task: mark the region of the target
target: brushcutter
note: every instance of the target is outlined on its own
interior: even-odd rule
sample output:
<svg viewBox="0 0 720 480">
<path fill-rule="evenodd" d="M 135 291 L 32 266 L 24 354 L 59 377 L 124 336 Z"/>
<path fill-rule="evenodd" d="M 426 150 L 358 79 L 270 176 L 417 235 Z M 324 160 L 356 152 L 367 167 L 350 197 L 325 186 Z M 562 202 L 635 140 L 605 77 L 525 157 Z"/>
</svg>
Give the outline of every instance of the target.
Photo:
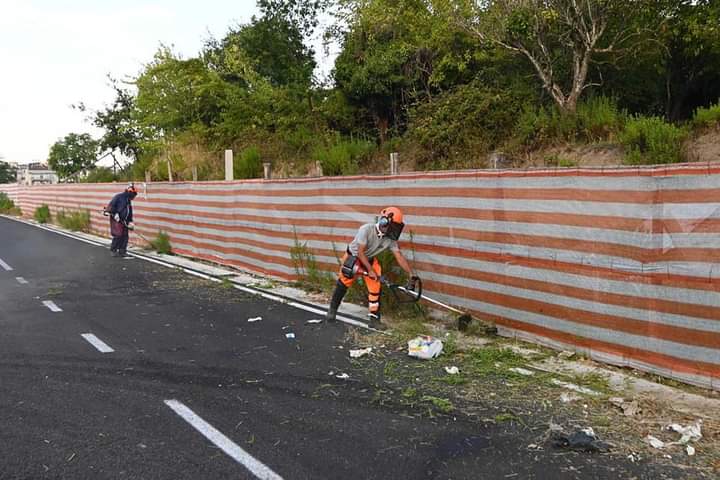
<svg viewBox="0 0 720 480">
<path fill-rule="evenodd" d="M 422 280 L 418 277 L 413 277 L 407 286 L 398 285 L 391 282 L 384 276 L 380 275 L 378 280 L 392 291 L 399 303 L 412 303 L 417 302 L 421 299 L 455 313 L 460 315 L 457 319 L 458 325 L 458 329 L 462 331 L 466 330 L 472 320 L 472 316 L 466 312 L 427 296 L 422 293 Z M 357 264 L 353 269 L 365 276 L 369 276 L 368 272 L 361 269 Z M 401 298 L 398 294 L 398 291 L 403 293 L 406 299 Z"/>
<path fill-rule="evenodd" d="M 133 233 L 137 235 L 150 245 L 152 242 L 146 238 L 143 234 L 136 230 L 134 224 L 131 222 L 126 222 L 122 221 L 118 223 L 122 223 L 128 230 L 133 231 Z M 107 210 L 103 209 L 102 214 L 107 217 L 111 216 L 110 215 L 110 214 Z"/>
</svg>

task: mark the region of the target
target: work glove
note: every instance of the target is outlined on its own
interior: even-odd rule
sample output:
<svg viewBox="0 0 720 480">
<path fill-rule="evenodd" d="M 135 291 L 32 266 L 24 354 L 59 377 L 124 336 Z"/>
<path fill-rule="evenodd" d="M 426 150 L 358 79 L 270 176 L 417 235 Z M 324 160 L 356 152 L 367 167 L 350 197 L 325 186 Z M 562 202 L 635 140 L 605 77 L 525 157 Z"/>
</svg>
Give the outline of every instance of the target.
<svg viewBox="0 0 720 480">
<path fill-rule="evenodd" d="M 128 230 L 134 230 L 135 228 L 135 226 L 133 222 L 129 222 L 127 225 Z"/>
<path fill-rule="evenodd" d="M 414 291 L 416 287 L 419 277 L 417 276 L 412 276 L 408 281 L 406 287 L 406 289 L 410 291 Z"/>
<path fill-rule="evenodd" d="M 114 221 L 116 222 L 120 222 L 120 218 L 119 213 L 115 213 L 113 216 Z"/>
</svg>

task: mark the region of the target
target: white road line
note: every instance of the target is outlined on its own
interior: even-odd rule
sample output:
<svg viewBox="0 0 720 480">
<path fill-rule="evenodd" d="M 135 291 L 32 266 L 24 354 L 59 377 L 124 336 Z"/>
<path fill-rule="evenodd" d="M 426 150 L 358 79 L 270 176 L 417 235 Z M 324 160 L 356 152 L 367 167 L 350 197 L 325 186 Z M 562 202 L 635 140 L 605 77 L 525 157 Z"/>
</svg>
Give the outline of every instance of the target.
<svg viewBox="0 0 720 480">
<path fill-rule="evenodd" d="M 164 400 L 165 404 L 214 444 L 235 460 L 246 468 L 259 479 L 266 480 L 282 480 L 282 478 L 268 467 L 253 457 L 248 453 L 219 431 L 198 416 L 186 406 L 177 400 Z"/>
<path fill-rule="evenodd" d="M 0 258 L 0 266 L 6 271 L 11 271 L 14 269 Z"/>
<path fill-rule="evenodd" d="M 113 349 L 95 335 L 90 333 L 82 334 L 80 335 L 98 350 L 102 353 L 111 353 L 115 351 Z"/>
<path fill-rule="evenodd" d="M 53 301 L 43 301 L 42 303 L 53 312 L 62 312 L 62 309 L 57 306 Z"/>
<path fill-rule="evenodd" d="M 16 277 L 16 279 L 18 283 L 23 285 L 28 284 L 28 281 L 26 280 L 22 277 Z"/>
</svg>

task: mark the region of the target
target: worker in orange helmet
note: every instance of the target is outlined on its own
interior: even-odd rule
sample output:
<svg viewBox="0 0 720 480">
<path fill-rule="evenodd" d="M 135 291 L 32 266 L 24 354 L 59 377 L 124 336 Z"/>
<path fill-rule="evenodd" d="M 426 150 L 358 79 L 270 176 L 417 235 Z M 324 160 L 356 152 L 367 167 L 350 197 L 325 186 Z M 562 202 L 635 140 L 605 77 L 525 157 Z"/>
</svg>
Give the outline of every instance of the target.
<svg viewBox="0 0 720 480">
<path fill-rule="evenodd" d="M 385 328 L 381 321 L 380 313 L 381 277 L 382 271 L 376 256 L 389 248 L 401 268 L 414 280 L 416 278 L 408 262 L 401 252 L 398 241 L 404 227 L 402 211 L 396 207 L 387 207 L 382 210 L 376 223 L 369 223 L 360 227 L 354 239 L 348 246 L 342 261 L 342 265 L 326 317 L 327 322 L 335 322 L 337 311 L 347 291 L 355 281 L 357 276 L 363 276 L 368 291 L 369 325 L 374 328 L 381 329 Z"/>
</svg>

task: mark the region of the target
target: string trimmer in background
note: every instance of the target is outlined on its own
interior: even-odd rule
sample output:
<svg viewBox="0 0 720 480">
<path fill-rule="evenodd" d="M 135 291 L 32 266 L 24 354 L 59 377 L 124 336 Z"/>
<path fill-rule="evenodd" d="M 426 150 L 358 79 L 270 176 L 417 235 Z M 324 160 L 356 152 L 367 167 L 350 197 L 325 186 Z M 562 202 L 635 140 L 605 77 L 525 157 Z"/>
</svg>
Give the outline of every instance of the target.
<svg viewBox="0 0 720 480">
<path fill-rule="evenodd" d="M 412 303 L 417 302 L 421 299 L 459 315 L 457 319 L 457 323 L 459 331 L 466 331 L 472 320 L 472 316 L 469 314 L 449 305 L 427 296 L 422 293 L 422 280 L 418 277 L 413 277 L 407 286 L 398 285 L 391 282 L 384 276 L 379 276 L 379 281 L 392 291 L 399 303 Z M 352 269 L 357 273 L 368 276 L 368 272 L 363 270 L 356 264 Z M 396 292 L 401 292 L 406 299 L 404 299 Z"/>
</svg>

